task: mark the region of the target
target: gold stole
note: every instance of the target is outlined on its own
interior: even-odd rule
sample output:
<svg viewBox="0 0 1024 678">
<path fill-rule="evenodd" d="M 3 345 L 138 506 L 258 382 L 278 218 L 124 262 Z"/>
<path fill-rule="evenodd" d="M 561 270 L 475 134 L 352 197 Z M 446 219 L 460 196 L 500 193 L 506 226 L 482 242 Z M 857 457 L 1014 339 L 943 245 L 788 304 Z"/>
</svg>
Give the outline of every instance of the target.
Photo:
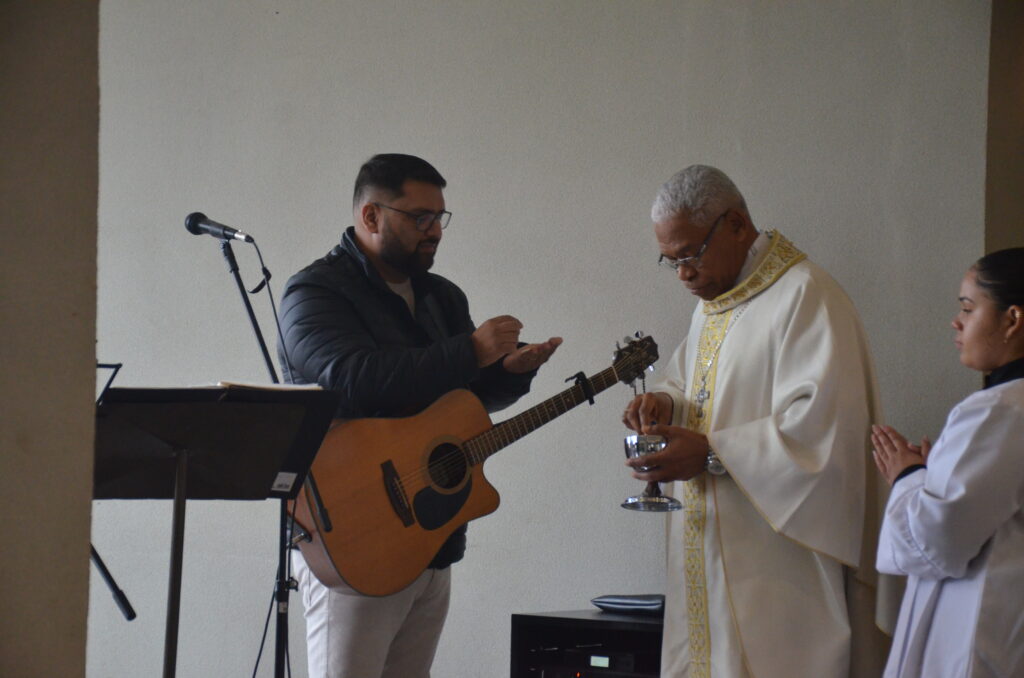
<svg viewBox="0 0 1024 678">
<path fill-rule="evenodd" d="M 686 428 L 708 435 L 715 400 L 718 362 L 716 354 L 725 338 L 737 307 L 771 286 L 787 269 L 807 257 L 778 232 L 769 232 L 771 239 L 767 253 L 755 270 L 737 286 L 712 300 L 703 302 L 702 308 L 705 319 L 698 345 L 685 424 Z M 707 512 L 706 499 L 708 475 L 703 473 L 683 483 L 684 555 L 688 633 L 691 663 L 689 677 L 694 678 L 711 678 L 710 663 L 711 650 L 704 548 Z M 702 407 L 694 407 L 701 389 L 706 390 Z M 700 369 L 708 365 L 706 376 Z"/>
</svg>

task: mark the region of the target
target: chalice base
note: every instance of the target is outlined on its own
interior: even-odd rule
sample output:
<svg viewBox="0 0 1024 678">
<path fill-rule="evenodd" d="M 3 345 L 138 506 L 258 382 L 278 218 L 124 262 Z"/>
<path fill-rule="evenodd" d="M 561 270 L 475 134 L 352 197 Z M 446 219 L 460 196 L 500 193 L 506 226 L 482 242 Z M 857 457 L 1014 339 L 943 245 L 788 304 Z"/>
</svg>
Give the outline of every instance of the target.
<svg viewBox="0 0 1024 678">
<path fill-rule="evenodd" d="M 621 507 L 630 510 L 652 512 L 666 512 L 680 510 L 683 506 L 678 500 L 672 497 L 663 495 L 657 496 L 647 496 L 639 495 L 628 497 L 621 505 Z"/>
</svg>

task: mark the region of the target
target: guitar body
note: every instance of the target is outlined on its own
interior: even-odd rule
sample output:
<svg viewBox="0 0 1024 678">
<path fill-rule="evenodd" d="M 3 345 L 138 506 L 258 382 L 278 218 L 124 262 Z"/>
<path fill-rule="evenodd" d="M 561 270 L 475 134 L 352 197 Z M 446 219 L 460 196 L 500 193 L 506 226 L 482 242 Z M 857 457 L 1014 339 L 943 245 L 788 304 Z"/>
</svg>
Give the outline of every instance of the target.
<svg viewBox="0 0 1024 678">
<path fill-rule="evenodd" d="M 409 585 L 422 573 L 451 534 L 467 522 L 497 510 L 499 495 L 483 476 L 482 465 L 488 456 L 582 403 L 619 381 L 630 383 L 658 358 L 656 343 L 639 333 L 617 350 L 614 365 L 588 378 L 581 372 L 575 376 L 576 385 L 498 425 L 493 425 L 481 401 L 468 390 L 453 390 L 416 416 L 399 419 L 363 419 L 340 422 L 328 432 L 312 465 L 312 476 L 331 525 L 327 525 L 316 512 L 309 481 L 304 485 L 295 504 L 294 518 L 311 539 L 298 544 L 311 571 L 326 587 L 350 587 L 365 595 L 380 596 L 396 593 Z"/>
<path fill-rule="evenodd" d="M 401 591 L 422 573 L 450 535 L 463 524 L 497 510 L 500 496 L 483 476 L 482 463 L 471 464 L 462 448 L 463 442 L 492 428 L 491 420 L 479 399 L 466 389 L 448 393 L 422 412 L 410 418 L 349 420 L 336 425 L 327 433 L 311 469 L 332 528 L 325 531 L 305 487 L 296 502 L 295 518 L 313 537 L 299 546 L 312 572 L 328 587 L 345 584 L 366 595 L 381 596 Z"/>
</svg>

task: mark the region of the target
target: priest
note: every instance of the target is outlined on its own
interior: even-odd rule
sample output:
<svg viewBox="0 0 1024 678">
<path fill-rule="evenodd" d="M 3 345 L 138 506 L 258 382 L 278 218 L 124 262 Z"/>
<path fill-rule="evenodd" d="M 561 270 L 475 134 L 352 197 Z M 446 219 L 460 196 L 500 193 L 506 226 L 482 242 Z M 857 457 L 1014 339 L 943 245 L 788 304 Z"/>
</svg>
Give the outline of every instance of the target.
<svg viewBox="0 0 1024 678">
<path fill-rule="evenodd" d="M 669 517 L 667 593 L 661 668 L 664 678 L 842 678 L 880 675 L 889 642 L 879 628 L 891 627 L 895 609 L 877 609 L 878 582 L 873 563 L 880 508 L 879 482 L 870 465 L 871 423 L 878 420 L 876 384 L 864 330 L 852 302 L 837 283 L 779 231 L 756 229 L 742 194 L 723 171 L 698 164 L 676 173 L 660 190 L 651 209 L 661 266 L 672 271 L 689 292 L 699 298 L 688 333 L 649 392 L 636 397 L 626 408 L 622 421 L 633 430 L 666 438 L 664 450 L 629 462 L 636 479 L 673 482 L 669 490 L 684 506 Z"/>
</svg>

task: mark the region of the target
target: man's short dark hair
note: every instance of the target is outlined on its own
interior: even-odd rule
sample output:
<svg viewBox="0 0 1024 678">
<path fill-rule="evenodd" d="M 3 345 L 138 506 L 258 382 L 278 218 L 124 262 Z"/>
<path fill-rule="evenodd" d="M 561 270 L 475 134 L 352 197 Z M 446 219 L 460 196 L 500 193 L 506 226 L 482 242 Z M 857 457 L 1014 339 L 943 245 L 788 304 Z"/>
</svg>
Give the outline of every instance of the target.
<svg viewBox="0 0 1024 678">
<path fill-rule="evenodd" d="M 442 176 L 430 163 L 416 156 L 392 153 L 375 155 L 362 165 L 356 179 L 353 196 L 353 207 L 359 205 L 370 189 L 386 190 L 392 198 L 401 197 L 403 184 L 410 180 L 423 182 L 442 188 L 446 188 L 446 181 Z"/>
</svg>

